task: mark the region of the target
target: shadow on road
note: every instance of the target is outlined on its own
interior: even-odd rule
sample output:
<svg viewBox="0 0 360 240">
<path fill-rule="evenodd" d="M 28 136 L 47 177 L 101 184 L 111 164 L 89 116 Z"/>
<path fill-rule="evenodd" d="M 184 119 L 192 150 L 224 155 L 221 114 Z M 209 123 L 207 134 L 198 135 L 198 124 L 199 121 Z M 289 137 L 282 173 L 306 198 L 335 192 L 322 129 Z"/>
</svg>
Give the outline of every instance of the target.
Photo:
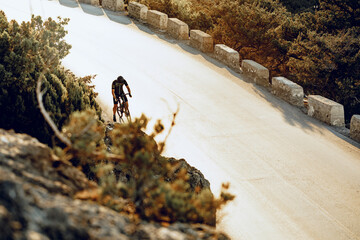
<svg viewBox="0 0 360 240">
<path fill-rule="evenodd" d="M 246 81 L 253 84 L 253 90 L 261 97 L 271 104 L 272 107 L 278 109 L 282 113 L 283 117 L 286 121 L 288 123 L 293 126 L 297 126 L 304 130 L 314 131 L 315 129 L 312 127 L 318 122 L 316 120 L 306 114 L 307 111 L 305 107 L 303 108 L 299 108 L 292 105 L 273 95 L 270 90 L 264 87 L 256 85 L 252 80 L 243 75 L 241 79 L 246 79 Z"/>
<path fill-rule="evenodd" d="M 145 23 L 142 23 L 136 19 L 131 18 L 131 19 L 134 24 L 138 29 L 151 35 L 155 35 L 154 31 L 151 30 L 149 26 Z"/>
<path fill-rule="evenodd" d="M 59 3 L 64 6 L 68 7 L 75 8 L 79 6 L 78 2 L 73 0 L 59 0 Z"/>
<path fill-rule="evenodd" d="M 114 12 L 109 10 L 105 10 L 104 8 L 104 12 L 108 18 L 112 21 L 122 24 L 127 25 L 131 24 L 132 22 L 129 18 L 125 12 Z"/>
<path fill-rule="evenodd" d="M 271 106 L 277 109 L 282 113 L 283 117 L 290 125 L 299 127 L 306 132 L 307 131 L 317 132 L 323 135 L 323 131 L 328 131 L 344 141 L 354 146 L 355 147 L 360 148 L 360 144 L 349 138 L 349 129 L 342 127 L 331 126 L 316 119 L 307 115 L 307 110 L 305 107 L 301 108 L 296 107 L 290 104 L 275 96 L 267 89 L 263 87 L 259 86 L 254 83 L 248 78 L 245 76 L 240 77 L 247 80 L 246 81 L 253 84 L 253 88 L 256 93 L 271 104 Z M 316 125 L 316 128 L 312 127 Z"/>
<path fill-rule="evenodd" d="M 104 14 L 104 13 L 103 9 L 98 7 L 83 3 L 80 3 L 80 6 L 83 11 L 88 14 L 90 14 L 96 16 L 103 16 Z"/>
<path fill-rule="evenodd" d="M 291 105 L 275 96 L 266 88 L 256 85 L 251 79 L 240 73 L 235 71 L 224 64 L 215 59 L 213 53 L 204 53 L 194 48 L 189 45 L 189 40 L 177 40 L 173 38 L 165 32 L 154 28 L 145 23 L 143 23 L 135 19 L 131 19 L 126 12 L 116 12 L 104 9 L 100 7 L 94 6 L 88 4 L 80 3 L 81 9 L 86 13 L 97 16 L 101 16 L 106 15 L 110 20 L 120 24 L 129 25 L 133 23 L 138 29 L 151 35 L 155 35 L 160 39 L 172 44 L 175 44 L 185 51 L 193 55 L 201 56 L 208 62 L 219 68 L 226 69 L 237 80 L 231 79 L 236 84 L 242 86 L 246 83 L 251 84 L 254 92 L 271 104 L 271 106 L 279 110 L 282 114 L 287 123 L 293 126 L 297 126 L 305 131 L 316 131 L 322 134 L 322 130 L 329 130 L 335 135 L 352 145 L 360 148 L 360 145 L 348 137 L 348 133 L 342 129 L 335 128 L 322 123 L 306 114 L 306 109 L 301 109 Z M 80 5 L 74 0 L 59 0 L 60 4 L 68 7 L 75 8 Z M 314 128 L 315 125 L 321 128 Z"/>
</svg>

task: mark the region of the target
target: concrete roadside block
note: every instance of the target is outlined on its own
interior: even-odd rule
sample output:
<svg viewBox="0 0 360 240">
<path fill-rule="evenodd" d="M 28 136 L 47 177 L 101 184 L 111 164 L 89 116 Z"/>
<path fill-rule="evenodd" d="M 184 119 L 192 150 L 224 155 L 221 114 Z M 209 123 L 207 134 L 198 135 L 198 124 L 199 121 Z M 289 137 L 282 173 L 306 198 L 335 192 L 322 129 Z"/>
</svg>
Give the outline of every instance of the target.
<svg viewBox="0 0 360 240">
<path fill-rule="evenodd" d="M 258 85 L 266 87 L 270 87 L 269 76 L 269 70 L 260 64 L 252 60 L 243 60 L 241 66 L 243 73 L 249 77 Z"/>
<path fill-rule="evenodd" d="M 145 22 L 146 22 L 147 18 L 148 7 L 142 4 L 135 2 L 130 2 L 128 6 L 128 12 L 129 16 L 134 18 L 140 21 Z"/>
<path fill-rule="evenodd" d="M 161 30 L 165 30 L 167 29 L 168 19 L 168 15 L 164 13 L 160 12 L 156 10 L 148 10 L 147 15 L 147 23 L 152 26 L 156 28 Z"/>
<path fill-rule="evenodd" d="M 345 125 L 344 114 L 344 109 L 343 105 L 340 104 L 324 97 L 317 95 L 309 95 L 308 100 L 308 115 L 313 117 L 321 121 L 333 126 L 338 126 L 342 127 Z"/>
<path fill-rule="evenodd" d="M 233 49 L 223 44 L 216 44 L 214 48 L 214 50 L 215 58 L 226 64 L 228 66 L 232 68 L 237 69 L 239 68 L 239 53 Z"/>
<path fill-rule="evenodd" d="M 190 30 L 190 46 L 191 46 L 201 51 L 206 53 L 209 52 L 213 52 L 214 47 L 213 46 L 213 40 L 211 36 L 200 30 Z"/>
<path fill-rule="evenodd" d="M 102 6 L 105 10 L 106 9 L 113 11 L 124 11 L 125 9 L 124 0 L 102 0 Z"/>
<path fill-rule="evenodd" d="M 299 85 L 283 77 L 273 77 L 272 80 L 272 93 L 282 99 L 291 104 L 299 107 L 303 107 L 304 105 L 303 101 L 304 97 L 304 93 L 303 88 Z"/>
<path fill-rule="evenodd" d="M 353 115 L 351 119 L 350 126 L 350 137 L 354 140 L 358 142 L 360 142 L 360 115 Z"/>
<path fill-rule="evenodd" d="M 189 38 L 189 28 L 187 24 L 180 20 L 176 18 L 169 18 L 168 20 L 167 31 L 170 35 L 176 39 L 181 40 L 188 40 Z"/>
<path fill-rule="evenodd" d="M 100 0 L 78 0 L 79 3 L 83 3 L 88 4 L 95 6 L 100 6 Z"/>
</svg>

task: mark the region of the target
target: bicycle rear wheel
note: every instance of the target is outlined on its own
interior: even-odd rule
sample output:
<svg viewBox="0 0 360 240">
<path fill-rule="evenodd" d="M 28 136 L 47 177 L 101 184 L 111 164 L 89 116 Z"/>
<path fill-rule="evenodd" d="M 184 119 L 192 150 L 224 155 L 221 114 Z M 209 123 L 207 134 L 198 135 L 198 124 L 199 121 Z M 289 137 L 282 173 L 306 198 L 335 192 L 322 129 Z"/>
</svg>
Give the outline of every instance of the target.
<svg viewBox="0 0 360 240">
<path fill-rule="evenodd" d="M 119 123 L 124 123 L 123 114 L 123 110 L 122 112 L 121 106 L 118 106 L 117 108 L 117 112 L 119 119 Z"/>
</svg>

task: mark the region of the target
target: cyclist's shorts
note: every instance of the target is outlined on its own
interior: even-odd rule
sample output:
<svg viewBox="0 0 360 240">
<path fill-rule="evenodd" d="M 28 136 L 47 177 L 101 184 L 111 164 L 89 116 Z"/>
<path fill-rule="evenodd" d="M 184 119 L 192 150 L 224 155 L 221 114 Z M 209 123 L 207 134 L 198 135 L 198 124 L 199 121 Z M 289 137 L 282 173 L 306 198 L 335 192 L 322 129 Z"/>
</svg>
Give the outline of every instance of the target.
<svg viewBox="0 0 360 240">
<path fill-rule="evenodd" d="M 128 100 L 126 96 L 127 95 L 122 95 L 120 96 L 121 98 L 123 102 L 127 102 Z M 116 96 L 116 98 L 113 98 L 113 102 L 115 104 L 113 105 L 118 104 L 118 98 L 119 96 Z"/>
</svg>

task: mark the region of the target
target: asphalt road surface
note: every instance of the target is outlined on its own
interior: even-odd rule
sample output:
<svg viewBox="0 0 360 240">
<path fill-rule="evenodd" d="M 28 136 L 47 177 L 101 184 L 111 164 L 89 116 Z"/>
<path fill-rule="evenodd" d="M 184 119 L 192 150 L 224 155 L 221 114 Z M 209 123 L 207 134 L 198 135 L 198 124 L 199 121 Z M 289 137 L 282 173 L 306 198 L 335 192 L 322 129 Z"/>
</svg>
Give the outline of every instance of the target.
<svg viewBox="0 0 360 240">
<path fill-rule="evenodd" d="M 327 240 L 360 239 L 360 152 L 358 144 L 339 134 L 331 128 L 307 116 L 300 110 L 276 98 L 262 88 L 255 85 L 242 75 L 235 73 L 220 63 L 181 42 L 173 40 L 164 34 L 153 30 L 128 18 L 125 13 L 115 13 L 70 0 L 0 0 L 0 7 L 10 19 L 29 20 L 31 14 L 47 17 L 66 16 L 72 20 L 66 28 L 69 32 L 66 39 L 72 46 L 71 52 L 62 63 L 79 76 L 97 74 L 94 83 L 107 115 L 111 119 L 112 112 L 111 82 L 120 74 L 128 80 L 134 97 L 130 101 L 130 108 L 133 116 L 139 116 L 144 113 L 154 121 L 159 118 L 168 126 L 173 112 L 180 109 L 167 144 L 166 155 L 185 159 L 191 164 L 201 170 L 211 183 L 212 190 L 218 194 L 222 182 L 231 182 L 230 191 L 238 197 L 219 214 L 221 220 L 217 228 L 226 232 L 234 239 L 285 239 L 322 239 Z M 158 140 L 164 139 L 164 134 Z"/>
</svg>

